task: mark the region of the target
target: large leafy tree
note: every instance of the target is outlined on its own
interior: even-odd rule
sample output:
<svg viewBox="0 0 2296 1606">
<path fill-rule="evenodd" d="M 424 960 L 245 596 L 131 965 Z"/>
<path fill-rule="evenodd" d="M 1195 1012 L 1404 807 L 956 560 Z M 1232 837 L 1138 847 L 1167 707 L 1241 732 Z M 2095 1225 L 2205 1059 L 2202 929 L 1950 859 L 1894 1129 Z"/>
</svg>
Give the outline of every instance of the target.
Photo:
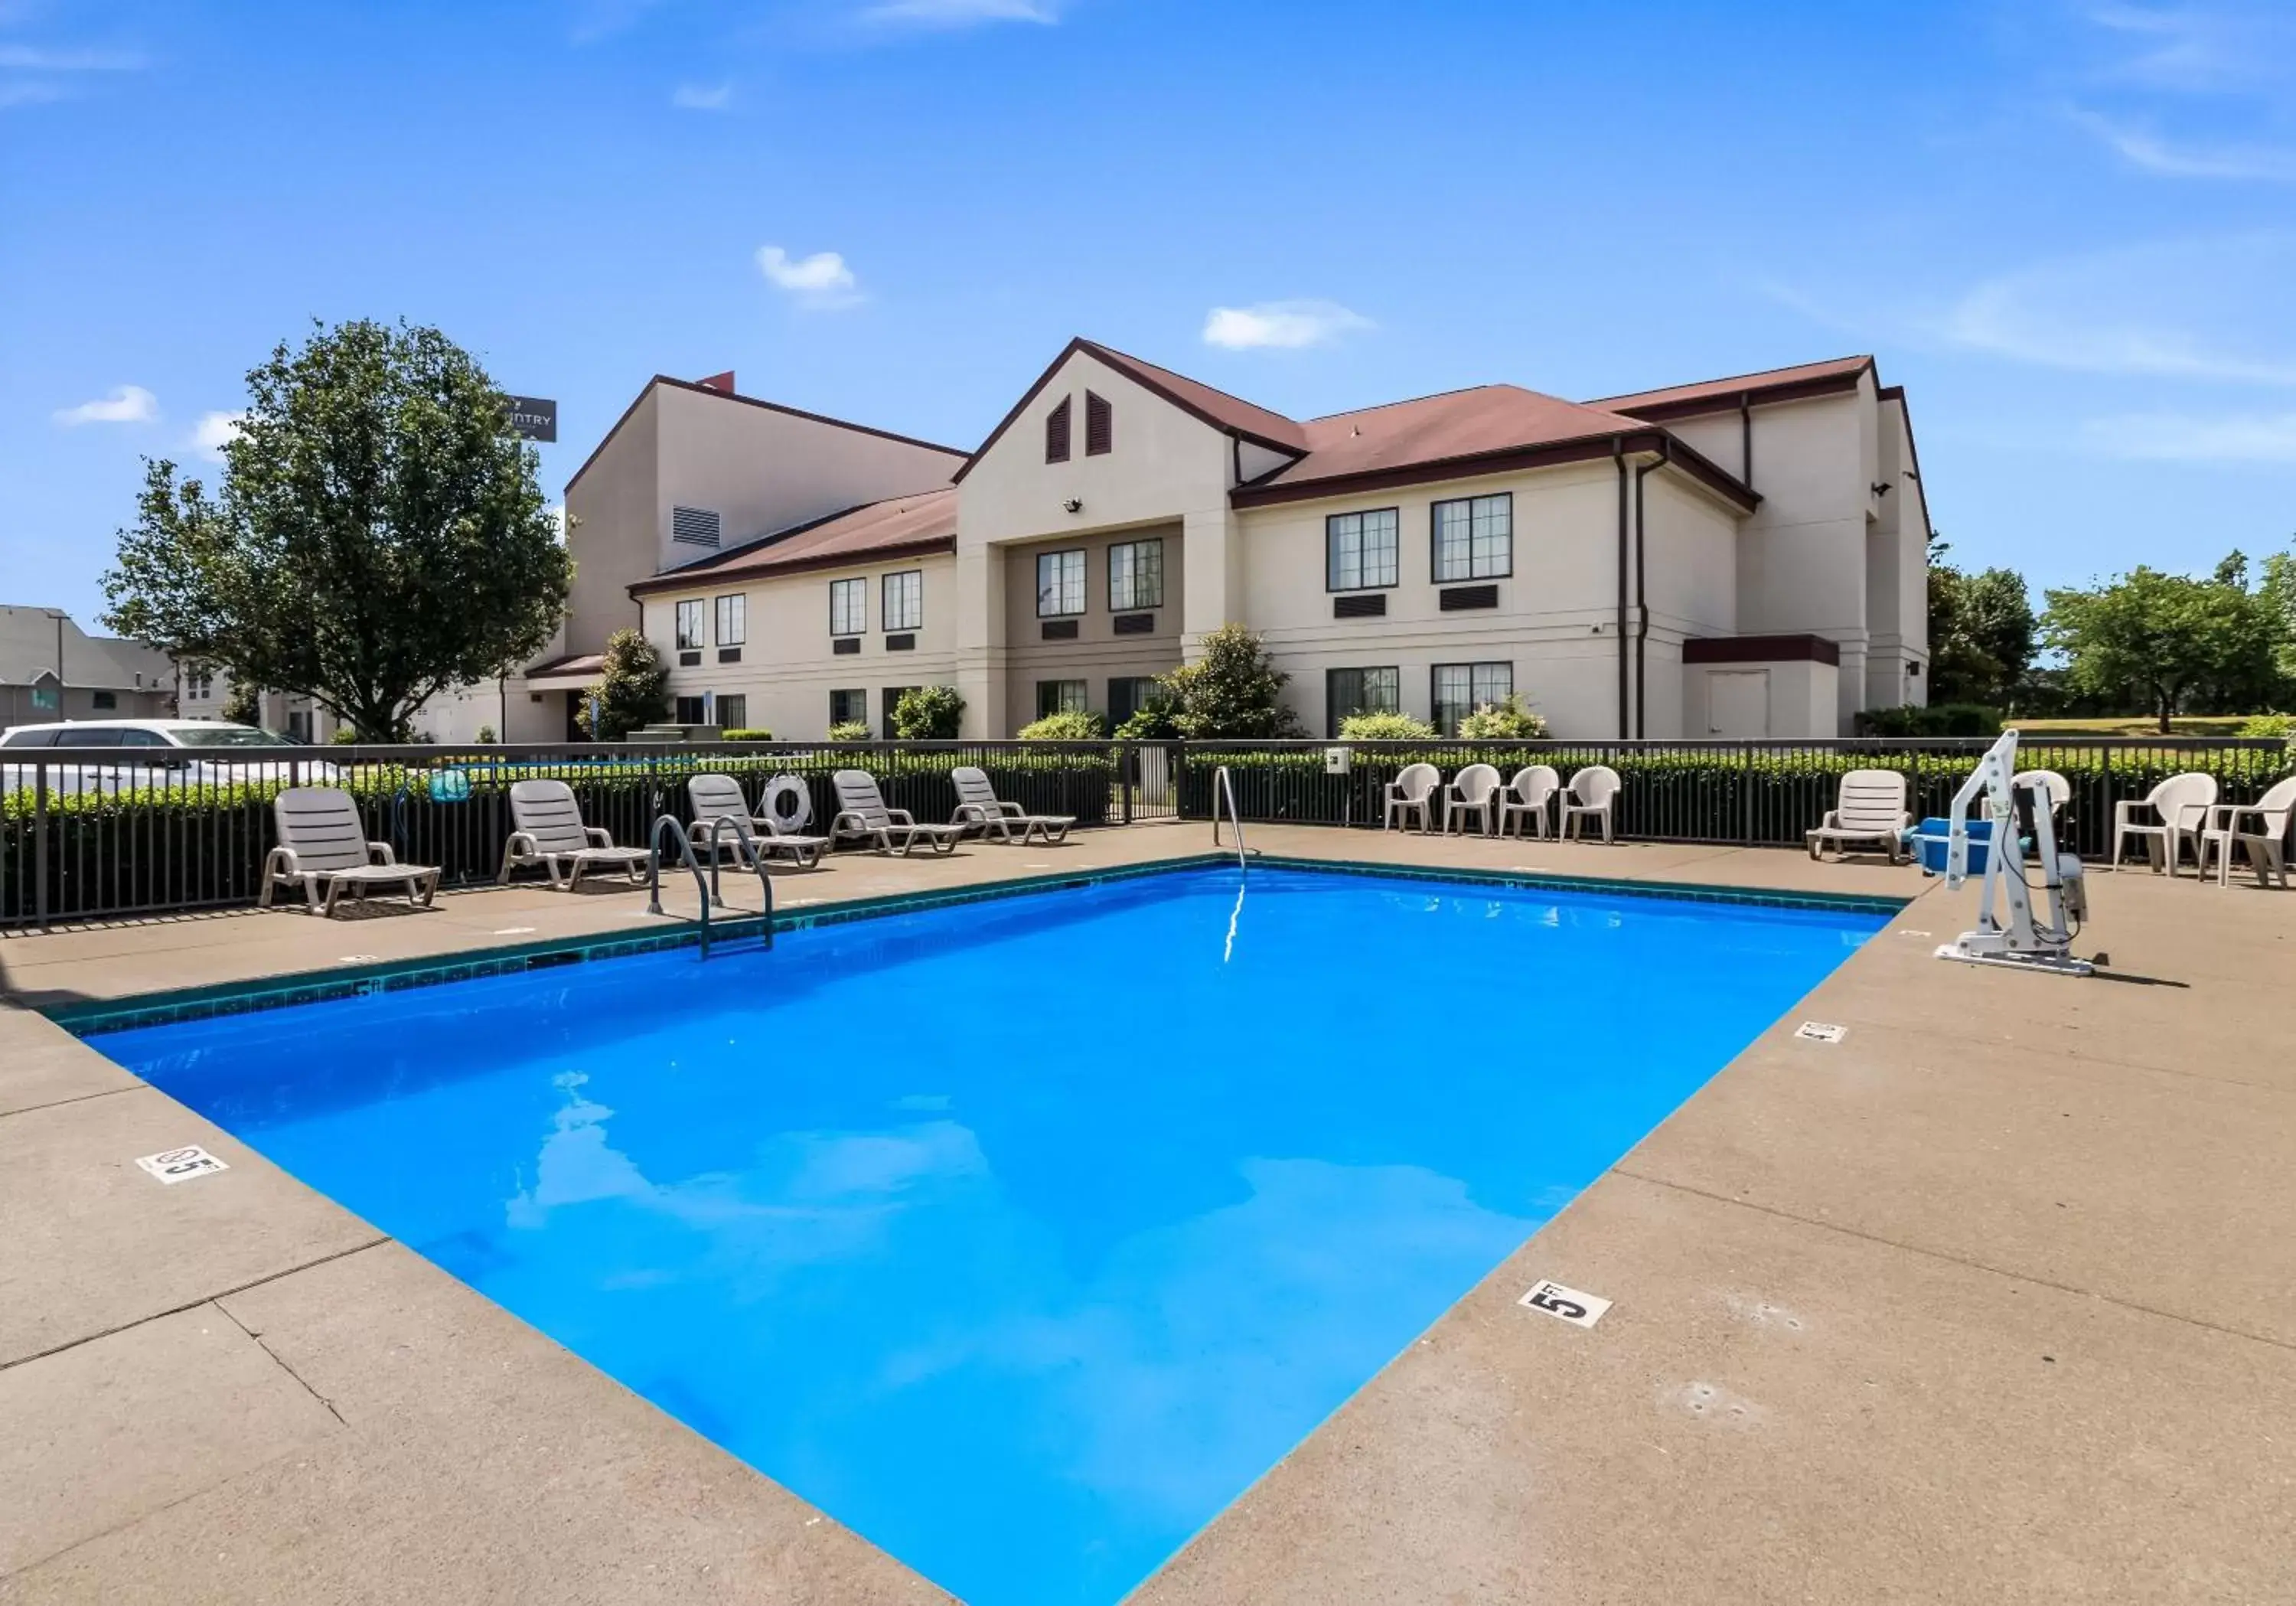
<svg viewBox="0 0 2296 1606">
<path fill-rule="evenodd" d="M 658 649 L 635 629 L 624 628 L 610 636 L 603 654 L 600 679 L 586 690 L 577 716 L 579 725 L 594 742 L 619 742 L 632 731 L 665 719 L 670 711 L 669 671 Z"/>
<path fill-rule="evenodd" d="M 1304 734 L 1294 712 L 1280 701 L 1281 691 L 1291 677 L 1275 669 L 1259 637 L 1239 623 L 1227 623 L 1204 637 L 1202 658 L 1159 678 L 1157 690 L 1141 729 L 1128 722 L 1128 734 L 1152 734 L 1145 725 L 1166 724 L 1173 735 L 1193 739 L 1292 737 Z"/>
<path fill-rule="evenodd" d="M 2161 734 L 2170 733 L 2172 715 L 2198 698 L 2221 704 L 2267 697 L 2274 684 L 2282 630 L 2270 597 L 2246 585 L 2246 559 L 2235 552 L 2207 580 L 2167 573 L 2143 566 L 2091 589 L 2063 589 L 2048 591 L 2044 629 L 2048 644 L 2065 654 L 2068 677 L 2076 688 L 2099 698 L 2138 702 L 2157 719 Z"/>
<path fill-rule="evenodd" d="M 2005 706 L 2026 674 L 2038 648 L 2038 622 L 2021 574 L 1996 566 L 1972 575 L 1946 562 L 1947 542 L 1931 540 L 1928 579 L 1929 634 L 1931 652 L 1930 700 L 1933 704 L 1970 703 Z"/>
<path fill-rule="evenodd" d="M 436 693 L 511 670 L 546 645 L 562 614 L 572 570 L 537 482 L 537 454 L 509 432 L 507 399 L 470 356 L 435 329 L 357 321 L 316 330 L 299 350 L 283 343 L 248 376 L 249 403 L 215 494 L 165 460 L 149 463 L 137 524 L 119 532 L 117 564 L 104 578 L 110 628 L 154 646 L 226 666 L 235 680 L 312 696 L 372 740 L 406 739 L 414 711 Z"/>
</svg>

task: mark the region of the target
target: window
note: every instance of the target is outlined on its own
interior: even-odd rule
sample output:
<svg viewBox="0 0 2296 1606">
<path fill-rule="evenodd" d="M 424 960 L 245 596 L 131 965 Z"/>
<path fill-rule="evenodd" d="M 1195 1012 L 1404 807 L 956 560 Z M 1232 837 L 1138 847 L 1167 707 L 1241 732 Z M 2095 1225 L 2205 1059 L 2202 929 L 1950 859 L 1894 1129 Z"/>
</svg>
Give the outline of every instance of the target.
<svg viewBox="0 0 2296 1606">
<path fill-rule="evenodd" d="M 865 688 L 832 689 L 830 694 L 830 721 L 832 726 L 842 724 L 866 723 L 866 694 Z"/>
<path fill-rule="evenodd" d="M 1082 712 L 1087 711 L 1087 683 L 1080 679 L 1037 681 L 1037 704 L 1038 719 L 1062 712 Z"/>
<path fill-rule="evenodd" d="M 1112 613 L 1161 608 L 1164 601 L 1162 545 L 1160 538 L 1111 545 L 1108 550 L 1109 607 Z"/>
<path fill-rule="evenodd" d="M 1511 662 L 1436 664 L 1432 671 L 1432 721 L 1443 737 L 1456 736 L 1460 721 L 1480 705 L 1499 703 L 1513 691 Z"/>
<path fill-rule="evenodd" d="M 1046 460 L 1048 464 L 1070 461 L 1070 424 L 1071 412 L 1070 399 L 1064 397 L 1047 415 L 1046 424 Z"/>
<path fill-rule="evenodd" d="M 1338 591 L 1396 586 L 1398 582 L 1398 509 L 1385 509 L 1332 515 L 1327 518 L 1327 590 Z"/>
<path fill-rule="evenodd" d="M 184 696 L 186 700 L 209 700 L 213 695 L 213 669 L 201 665 L 193 665 L 184 668 Z"/>
<path fill-rule="evenodd" d="M 865 632 L 866 625 L 865 581 L 861 578 L 832 581 L 830 588 L 832 636 L 854 636 Z"/>
<path fill-rule="evenodd" d="M 716 723 L 724 729 L 747 729 L 746 694 L 718 694 L 716 699 Z"/>
<path fill-rule="evenodd" d="M 1327 736 L 1337 737 L 1341 721 L 1356 713 L 1399 712 L 1399 670 L 1394 666 L 1375 668 L 1336 669 L 1327 671 Z"/>
<path fill-rule="evenodd" d="M 1039 617 L 1082 614 L 1086 609 L 1086 553 L 1082 549 L 1041 553 L 1037 559 L 1037 614 Z"/>
<path fill-rule="evenodd" d="M 1153 696 L 1156 684 L 1153 677 L 1111 677 L 1108 683 L 1108 716 L 1111 729 L 1119 726 L 1145 706 Z"/>
<path fill-rule="evenodd" d="M 115 692 L 105 690 L 98 690 L 92 693 L 92 708 L 97 712 L 117 711 L 117 697 Z"/>
<path fill-rule="evenodd" d="M 1106 455 L 1112 451 L 1112 407 L 1104 398 L 1088 391 L 1086 394 L 1086 452 L 1087 456 Z"/>
<path fill-rule="evenodd" d="M 676 647 L 680 650 L 698 649 L 703 646 L 705 627 L 704 603 L 700 599 L 679 601 L 676 605 Z"/>
<path fill-rule="evenodd" d="M 715 599 L 717 645 L 723 647 L 744 645 L 746 638 L 746 594 L 720 596 Z"/>
<path fill-rule="evenodd" d="M 904 631 L 920 630 L 922 622 L 922 571 L 909 571 L 886 574 L 882 577 L 881 628 L 888 631 Z"/>
<path fill-rule="evenodd" d="M 678 696 L 674 700 L 673 718 L 676 723 L 682 725 L 701 725 L 707 721 L 706 699 L 700 696 Z"/>
<path fill-rule="evenodd" d="M 917 688 L 909 687 L 892 687 L 883 688 L 881 700 L 882 730 L 882 739 L 889 741 L 896 740 L 895 716 L 900 699 L 909 691 Z"/>
<path fill-rule="evenodd" d="M 1437 582 L 1505 577 L 1511 573 L 1512 493 L 1500 494 L 1437 502 L 1432 505 L 1433 578 Z"/>
<path fill-rule="evenodd" d="M 19 729 L 0 739 L 0 745 L 12 748 L 55 746 L 61 732 L 52 729 Z"/>
<path fill-rule="evenodd" d="M 672 519 L 672 536 L 675 542 L 715 548 L 720 545 L 721 525 L 719 515 L 716 511 L 675 506 Z"/>
</svg>

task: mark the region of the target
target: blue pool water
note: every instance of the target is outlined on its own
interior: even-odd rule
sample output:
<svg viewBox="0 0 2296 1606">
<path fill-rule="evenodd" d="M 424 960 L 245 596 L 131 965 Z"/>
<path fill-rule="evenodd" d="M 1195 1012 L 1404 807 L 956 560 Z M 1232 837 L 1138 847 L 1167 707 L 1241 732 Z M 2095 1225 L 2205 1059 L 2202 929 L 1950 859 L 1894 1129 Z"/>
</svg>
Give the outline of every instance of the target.
<svg viewBox="0 0 2296 1606">
<path fill-rule="evenodd" d="M 676 951 L 106 1035 L 102 1049 L 948 1589 L 982 1606 L 1105 1606 L 1139 1581 L 1882 922 L 1874 915 L 1271 869 L 1226 869 L 1182 872 L 791 932 L 768 951 Z"/>
</svg>

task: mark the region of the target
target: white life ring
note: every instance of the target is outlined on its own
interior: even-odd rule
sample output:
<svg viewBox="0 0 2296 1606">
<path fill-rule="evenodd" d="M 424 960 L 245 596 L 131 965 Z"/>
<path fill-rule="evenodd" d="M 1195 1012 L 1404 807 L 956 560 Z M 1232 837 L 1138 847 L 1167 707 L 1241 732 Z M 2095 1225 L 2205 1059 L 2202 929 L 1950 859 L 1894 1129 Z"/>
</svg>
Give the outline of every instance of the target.
<svg viewBox="0 0 2296 1606">
<path fill-rule="evenodd" d="M 810 792 L 805 782 L 792 775 L 783 774 L 775 777 L 767 783 L 759 797 L 759 813 L 773 820 L 776 828 L 784 832 L 800 832 L 811 822 L 812 811 Z"/>
</svg>

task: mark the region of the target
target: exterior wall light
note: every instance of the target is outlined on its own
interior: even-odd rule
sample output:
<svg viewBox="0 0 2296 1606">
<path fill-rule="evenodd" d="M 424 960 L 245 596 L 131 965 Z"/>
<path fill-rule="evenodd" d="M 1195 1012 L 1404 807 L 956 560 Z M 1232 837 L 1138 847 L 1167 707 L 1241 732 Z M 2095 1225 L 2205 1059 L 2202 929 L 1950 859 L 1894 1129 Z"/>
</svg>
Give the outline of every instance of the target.
<svg viewBox="0 0 2296 1606">
<path fill-rule="evenodd" d="M 1063 508 L 1068 514 L 1074 515 L 1079 513 L 1083 506 L 1081 499 L 1077 498 L 1070 498 L 1064 500 L 1062 504 Z"/>
</svg>

